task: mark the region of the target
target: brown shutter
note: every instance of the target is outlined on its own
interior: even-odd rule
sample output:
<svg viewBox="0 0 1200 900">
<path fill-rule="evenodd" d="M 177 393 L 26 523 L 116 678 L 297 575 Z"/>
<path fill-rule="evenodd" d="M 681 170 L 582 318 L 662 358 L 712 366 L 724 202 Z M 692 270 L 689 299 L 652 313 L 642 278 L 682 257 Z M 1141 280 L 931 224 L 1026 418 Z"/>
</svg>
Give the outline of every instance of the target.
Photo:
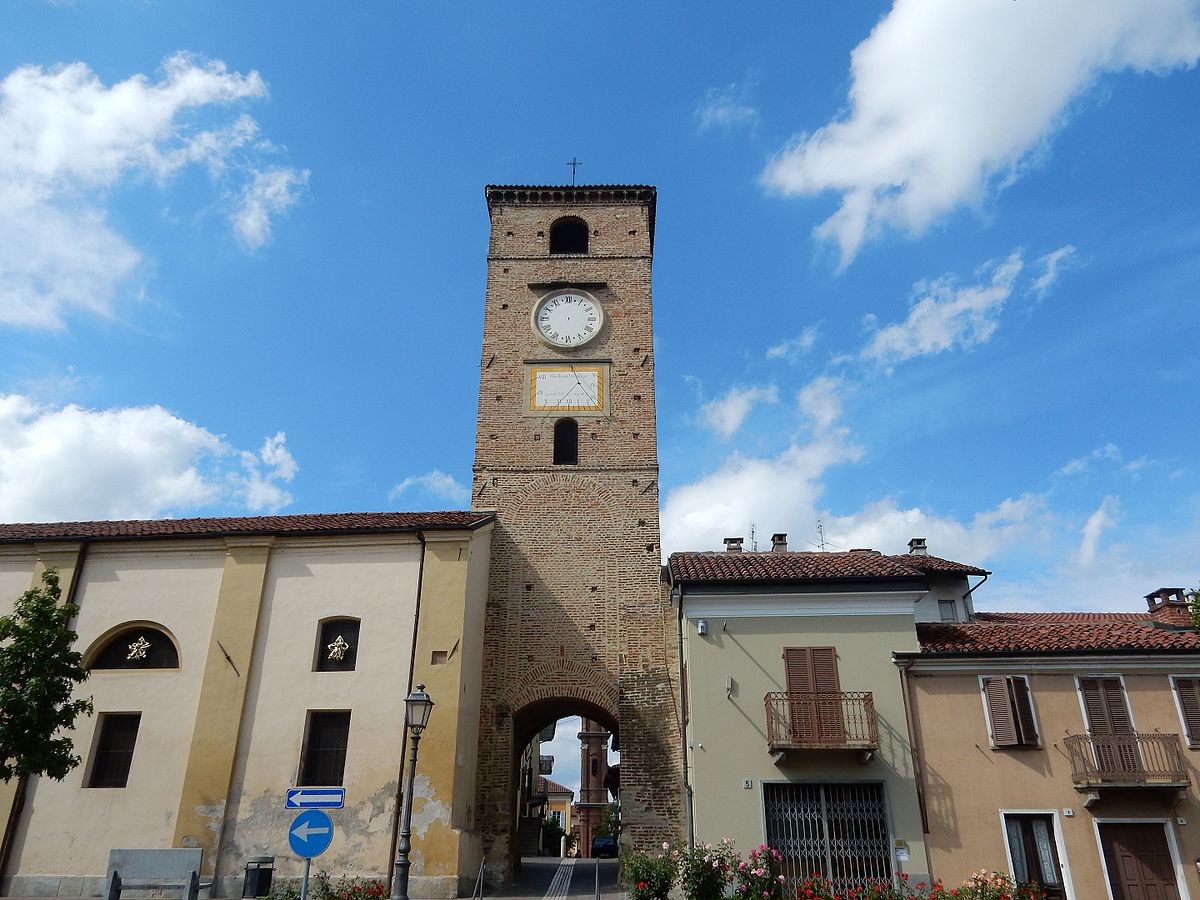
<svg viewBox="0 0 1200 900">
<path fill-rule="evenodd" d="M 832 647 L 815 647 L 810 649 L 813 672 L 813 690 L 820 692 L 840 692 L 838 675 L 836 649 Z"/>
<path fill-rule="evenodd" d="M 991 727 L 993 745 L 997 747 L 1015 746 L 1019 744 L 1016 721 L 1010 701 L 1007 679 L 1003 677 L 986 677 L 984 681 L 984 690 Z"/>
<path fill-rule="evenodd" d="M 1034 718 L 1030 693 L 1027 681 L 1024 677 L 1014 676 L 1008 678 L 1011 693 L 1012 705 L 1019 743 L 1028 746 L 1036 746 L 1038 742 L 1038 736 Z"/>
<path fill-rule="evenodd" d="M 1094 734 L 1108 734 L 1112 733 L 1100 682 L 1102 679 L 1088 677 L 1078 679 L 1085 710 L 1088 731 Z"/>
<path fill-rule="evenodd" d="M 1172 678 L 1179 701 L 1189 745 L 1193 747 L 1200 743 L 1200 679 L 1194 678 Z"/>
<path fill-rule="evenodd" d="M 786 684 L 789 695 L 788 702 L 793 739 L 798 743 L 819 742 L 839 743 L 844 740 L 844 721 L 838 676 L 836 647 L 784 648 Z"/>
<path fill-rule="evenodd" d="M 784 652 L 787 692 L 806 692 L 815 690 L 813 670 L 812 648 L 785 648 Z"/>
</svg>

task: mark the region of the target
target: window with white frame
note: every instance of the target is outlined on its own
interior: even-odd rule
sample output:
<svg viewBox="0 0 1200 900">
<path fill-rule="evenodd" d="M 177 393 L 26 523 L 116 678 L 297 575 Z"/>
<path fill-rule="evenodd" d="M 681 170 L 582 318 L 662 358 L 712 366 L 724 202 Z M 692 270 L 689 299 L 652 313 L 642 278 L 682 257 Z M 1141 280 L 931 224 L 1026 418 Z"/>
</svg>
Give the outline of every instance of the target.
<svg viewBox="0 0 1200 900">
<path fill-rule="evenodd" d="M 1039 747 L 1039 739 L 1031 692 L 1027 678 L 1021 675 L 1006 675 L 1002 676 L 986 676 L 980 679 L 988 718 L 990 736 L 993 748 L 1024 747 Z"/>
</svg>

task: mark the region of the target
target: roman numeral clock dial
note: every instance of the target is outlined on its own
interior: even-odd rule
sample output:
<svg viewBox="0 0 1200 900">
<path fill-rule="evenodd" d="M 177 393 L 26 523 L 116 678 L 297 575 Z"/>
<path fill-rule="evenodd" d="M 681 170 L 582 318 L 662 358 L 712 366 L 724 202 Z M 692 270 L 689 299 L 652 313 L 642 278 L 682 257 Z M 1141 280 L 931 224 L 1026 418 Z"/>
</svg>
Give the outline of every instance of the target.
<svg viewBox="0 0 1200 900">
<path fill-rule="evenodd" d="M 532 313 L 532 324 L 535 334 L 544 342 L 557 349 L 571 349 L 582 346 L 597 336 L 603 324 L 604 316 L 602 308 L 594 298 L 580 290 L 569 289 L 552 292 L 541 299 L 535 306 Z"/>
</svg>

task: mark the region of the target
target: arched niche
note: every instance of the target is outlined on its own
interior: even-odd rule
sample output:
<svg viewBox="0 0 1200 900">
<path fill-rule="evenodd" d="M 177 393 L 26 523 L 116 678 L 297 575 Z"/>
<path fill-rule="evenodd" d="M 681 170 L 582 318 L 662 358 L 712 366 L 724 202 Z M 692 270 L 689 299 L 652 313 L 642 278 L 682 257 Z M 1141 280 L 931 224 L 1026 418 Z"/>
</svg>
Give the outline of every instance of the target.
<svg viewBox="0 0 1200 900">
<path fill-rule="evenodd" d="M 555 221 L 550 227 L 549 248 L 551 255 L 584 255 L 588 253 L 589 243 L 589 226 L 583 219 L 575 216 L 566 216 Z"/>
</svg>

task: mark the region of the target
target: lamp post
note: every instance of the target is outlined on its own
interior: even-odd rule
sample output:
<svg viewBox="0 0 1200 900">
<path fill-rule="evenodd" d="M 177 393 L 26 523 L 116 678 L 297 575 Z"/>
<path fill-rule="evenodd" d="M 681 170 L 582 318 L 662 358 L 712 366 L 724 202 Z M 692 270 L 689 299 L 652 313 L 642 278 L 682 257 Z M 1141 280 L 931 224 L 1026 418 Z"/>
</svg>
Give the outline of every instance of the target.
<svg viewBox="0 0 1200 900">
<path fill-rule="evenodd" d="M 395 864 L 396 872 L 393 884 L 392 900 L 408 900 L 408 890 L 411 842 L 411 817 L 418 746 L 422 731 L 427 726 L 434 703 L 426 692 L 424 684 L 418 684 L 415 691 L 411 692 L 406 699 L 406 719 L 411 736 L 411 755 L 404 798 L 403 814 Z"/>
</svg>

